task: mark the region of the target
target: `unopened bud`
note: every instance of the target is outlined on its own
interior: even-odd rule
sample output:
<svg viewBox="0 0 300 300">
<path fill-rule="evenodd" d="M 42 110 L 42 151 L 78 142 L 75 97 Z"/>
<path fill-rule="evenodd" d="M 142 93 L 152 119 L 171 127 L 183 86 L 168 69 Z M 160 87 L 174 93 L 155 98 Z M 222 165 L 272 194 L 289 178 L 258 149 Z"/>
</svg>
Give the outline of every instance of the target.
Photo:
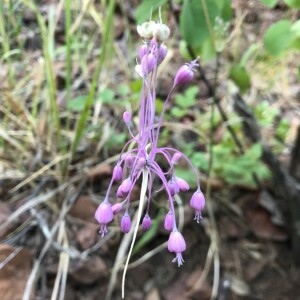
<svg viewBox="0 0 300 300">
<path fill-rule="evenodd" d="M 168 26 L 164 24 L 160 23 L 156 23 L 153 30 L 153 36 L 157 42 L 157 43 L 161 43 L 168 39 L 168 38 L 170 34 L 170 30 Z"/>
<path fill-rule="evenodd" d="M 129 124 L 131 121 L 131 113 L 127 111 L 126 110 L 123 114 L 123 120 L 125 124 Z"/>
<path fill-rule="evenodd" d="M 137 27 L 137 31 L 140 36 L 145 39 L 151 39 L 153 36 L 153 32 L 155 24 L 155 22 L 151 21 L 147 22 L 145 22 L 141 25 L 138 25 Z"/>
</svg>

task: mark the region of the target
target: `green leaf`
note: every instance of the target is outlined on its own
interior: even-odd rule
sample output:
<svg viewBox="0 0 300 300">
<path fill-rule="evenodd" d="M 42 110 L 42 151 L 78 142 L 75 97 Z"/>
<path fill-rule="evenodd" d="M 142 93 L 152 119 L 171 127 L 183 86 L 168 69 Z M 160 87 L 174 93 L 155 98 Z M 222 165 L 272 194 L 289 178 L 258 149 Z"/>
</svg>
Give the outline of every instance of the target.
<svg viewBox="0 0 300 300">
<path fill-rule="evenodd" d="M 220 17 L 225 21 L 230 21 L 232 18 L 232 7 L 231 5 L 232 1 L 230 0 L 215 0 L 216 3 L 220 11 Z"/>
<path fill-rule="evenodd" d="M 270 8 L 272 8 L 277 4 L 278 0 L 261 0 L 263 4 Z"/>
<path fill-rule="evenodd" d="M 291 8 L 300 8 L 300 0 L 284 0 L 284 1 L 286 4 L 287 5 Z"/>
<path fill-rule="evenodd" d="M 128 85 L 126 84 L 122 84 L 120 85 L 119 85 L 117 90 L 119 95 L 123 97 L 125 97 L 129 95 L 130 93 L 130 89 Z"/>
<path fill-rule="evenodd" d="M 182 108 L 188 108 L 196 104 L 196 95 L 198 94 L 199 90 L 200 89 L 196 86 L 191 86 L 193 87 L 189 87 L 185 92 L 184 95 L 178 94 L 175 98 L 175 103 Z"/>
<path fill-rule="evenodd" d="M 202 169 L 206 171 L 208 170 L 208 157 L 206 153 L 200 152 L 194 152 L 191 157 L 191 161 L 196 169 Z"/>
<path fill-rule="evenodd" d="M 77 112 L 82 112 L 86 104 L 87 99 L 87 95 L 82 95 L 77 97 L 76 97 L 72 100 L 67 102 L 67 108 L 71 110 Z"/>
<path fill-rule="evenodd" d="M 186 116 L 186 112 L 188 112 L 184 109 L 176 107 L 173 107 L 170 112 L 172 116 L 174 116 L 176 118 L 182 118 L 185 114 Z"/>
<path fill-rule="evenodd" d="M 154 11 L 158 9 L 159 7 L 164 5 L 167 1 L 168 0 L 144 0 L 136 9 L 134 14 L 138 24 L 140 24 L 150 18 L 151 10 Z"/>
<path fill-rule="evenodd" d="M 109 89 L 104 89 L 100 92 L 99 97 L 103 103 L 112 103 L 115 98 L 115 92 L 113 90 Z"/>
<path fill-rule="evenodd" d="M 280 20 L 274 24 L 269 27 L 265 33 L 263 38 L 265 47 L 270 54 L 276 56 L 282 53 L 282 52 L 290 47 L 292 40 L 293 42 L 294 35 L 291 29 L 292 25 L 292 23 L 288 20 Z"/>
<path fill-rule="evenodd" d="M 180 29 L 183 37 L 190 46 L 195 47 L 200 47 L 205 40 L 210 36 L 209 28 L 206 20 L 205 15 L 202 4 L 202 1 L 196 0 L 185 0 L 182 9 L 182 13 L 180 19 Z M 215 18 L 219 15 L 219 10 L 216 4 L 212 1 L 206 1 L 206 6 L 207 8 L 210 25 L 213 28 L 215 22 Z"/>
<path fill-rule="evenodd" d="M 248 90 L 250 86 L 251 82 L 250 77 L 247 71 L 244 66 L 238 65 L 233 65 L 230 70 L 229 76 L 235 83 L 239 88 L 242 93 Z"/>
</svg>

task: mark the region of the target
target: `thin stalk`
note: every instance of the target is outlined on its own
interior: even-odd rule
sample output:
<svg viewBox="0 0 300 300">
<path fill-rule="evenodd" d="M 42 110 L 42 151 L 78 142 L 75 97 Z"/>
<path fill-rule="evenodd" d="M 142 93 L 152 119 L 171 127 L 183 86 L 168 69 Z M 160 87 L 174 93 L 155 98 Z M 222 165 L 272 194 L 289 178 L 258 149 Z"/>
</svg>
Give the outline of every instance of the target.
<svg viewBox="0 0 300 300">
<path fill-rule="evenodd" d="M 5 25 L 4 12 L 4 8 L 3 3 L 0 3 L 0 35 L 2 39 L 2 56 L 4 56 L 7 55 L 8 56 L 6 58 L 8 65 L 8 81 L 10 86 L 13 86 L 14 82 L 14 74 L 10 57 L 11 56 L 6 54 L 8 54 L 10 51 L 9 36 L 6 34 Z"/>
<path fill-rule="evenodd" d="M 144 201 L 146 197 L 146 193 L 148 184 L 148 170 L 144 168 L 143 172 L 143 176 L 141 189 L 139 206 L 138 211 L 137 220 L 135 226 L 132 240 L 129 252 L 126 261 L 123 273 L 122 280 L 122 299 L 124 299 L 125 295 L 125 280 L 129 262 L 132 252 L 135 242 L 138 230 L 139 224 L 141 219 L 144 203 Z"/>
<path fill-rule="evenodd" d="M 109 38 L 112 33 L 112 27 L 113 15 L 115 4 L 115 0 L 112 0 L 109 2 L 108 15 L 104 30 L 102 44 L 102 50 L 99 57 L 98 63 L 94 72 L 91 86 L 84 109 L 81 114 L 76 127 L 75 133 L 75 137 L 71 147 L 71 156 L 73 157 L 76 151 L 77 147 L 84 132 L 89 114 L 90 109 L 93 103 L 95 92 L 98 84 L 98 80 L 103 64 L 105 60 L 107 51 Z"/>
</svg>

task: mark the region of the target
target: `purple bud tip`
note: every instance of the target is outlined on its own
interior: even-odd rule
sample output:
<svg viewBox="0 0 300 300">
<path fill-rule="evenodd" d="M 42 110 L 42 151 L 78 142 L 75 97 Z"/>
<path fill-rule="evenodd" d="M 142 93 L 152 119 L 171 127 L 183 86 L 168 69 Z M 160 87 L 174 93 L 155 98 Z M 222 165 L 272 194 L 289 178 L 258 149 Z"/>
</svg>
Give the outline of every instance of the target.
<svg viewBox="0 0 300 300">
<path fill-rule="evenodd" d="M 171 196 L 175 196 L 174 195 L 179 193 L 180 190 L 178 185 L 176 181 L 177 180 L 172 179 L 168 181 L 168 188 L 170 192 Z"/>
<path fill-rule="evenodd" d="M 156 60 L 153 54 L 151 53 L 149 54 L 144 56 L 141 61 L 142 71 L 144 75 L 146 75 L 151 72 L 154 68 L 156 63 Z"/>
<path fill-rule="evenodd" d="M 131 155 L 127 155 L 125 159 L 126 163 L 128 168 L 132 168 L 134 164 L 135 157 Z"/>
<path fill-rule="evenodd" d="M 168 244 L 168 248 L 169 252 L 172 252 L 176 253 L 176 257 L 172 260 L 172 262 L 176 262 L 177 261 L 179 268 L 183 263 L 184 261 L 181 253 L 185 251 L 186 249 L 186 243 L 182 234 L 176 229 L 172 231 L 169 237 Z"/>
<path fill-rule="evenodd" d="M 159 64 L 163 61 L 167 54 L 168 50 L 166 46 L 162 44 L 161 44 L 158 51 L 158 62 Z"/>
<path fill-rule="evenodd" d="M 116 165 L 113 170 L 113 174 L 112 177 L 114 181 L 120 181 L 122 179 L 123 175 L 123 171 L 121 166 L 120 165 Z"/>
<path fill-rule="evenodd" d="M 117 196 L 120 198 L 125 197 L 123 196 L 127 195 L 131 188 L 132 184 L 132 182 L 130 178 L 128 178 L 124 180 L 119 187 L 117 191 Z"/>
<path fill-rule="evenodd" d="M 117 203 L 112 206 L 112 211 L 114 215 L 118 214 L 122 209 L 123 205 L 122 203 Z"/>
<path fill-rule="evenodd" d="M 185 192 L 189 190 L 190 189 L 189 185 L 184 179 L 180 178 L 176 178 L 176 182 L 180 190 L 180 191 Z"/>
<path fill-rule="evenodd" d="M 128 125 L 131 121 L 131 113 L 127 111 L 126 110 L 123 114 L 123 119 L 124 123 Z"/>
<path fill-rule="evenodd" d="M 142 60 L 142 59 L 147 53 L 147 46 L 146 45 L 142 45 L 139 52 L 140 60 Z"/>
<path fill-rule="evenodd" d="M 170 231 L 173 229 L 174 225 L 174 215 L 170 210 L 166 215 L 164 221 L 164 226 L 165 230 Z"/>
<path fill-rule="evenodd" d="M 202 218 L 201 213 L 205 206 L 205 198 L 201 190 L 197 190 L 193 195 L 190 201 L 190 206 L 195 209 L 195 218 L 193 219 L 197 220 L 197 223 L 199 223 Z"/>
<path fill-rule="evenodd" d="M 172 158 L 172 163 L 175 165 L 177 165 L 179 161 L 182 157 L 182 154 L 181 154 L 177 152 L 177 153 L 174 154 Z"/>
<path fill-rule="evenodd" d="M 146 231 L 150 229 L 152 225 L 152 221 L 148 214 L 146 214 L 143 219 L 142 223 L 142 227 L 143 231 Z"/>
<path fill-rule="evenodd" d="M 106 225 L 113 220 L 113 213 L 112 208 L 110 204 L 107 200 L 104 200 L 99 206 L 96 211 L 95 214 L 95 219 L 99 222 L 100 226 L 100 230 L 99 232 L 103 238 L 107 233 L 108 233 Z"/>
<path fill-rule="evenodd" d="M 196 63 L 198 59 L 197 59 L 189 63 L 188 63 L 180 67 L 175 77 L 174 83 L 175 85 L 188 83 L 188 82 L 192 80 L 194 75 L 193 68 L 199 65 Z"/>
<path fill-rule="evenodd" d="M 140 170 L 145 166 L 146 162 L 145 158 L 141 157 L 143 158 L 139 158 L 137 162 L 136 168 L 138 169 L 136 170 Z"/>
<path fill-rule="evenodd" d="M 128 213 L 129 212 L 125 212 L 125 213 L 122 218 L 121 221 L 121 231 L 124 233 L 128 233 L 130 231 L 131 227 L 131 219 Z"/>
</svg>

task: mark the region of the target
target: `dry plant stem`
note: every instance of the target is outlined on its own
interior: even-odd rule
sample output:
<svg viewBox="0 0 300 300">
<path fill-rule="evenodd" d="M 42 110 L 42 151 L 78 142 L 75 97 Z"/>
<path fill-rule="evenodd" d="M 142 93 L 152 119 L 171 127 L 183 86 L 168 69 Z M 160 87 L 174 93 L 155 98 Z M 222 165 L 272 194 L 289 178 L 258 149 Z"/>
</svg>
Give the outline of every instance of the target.
<svg viewBox="0 0 300 300">
<path fill-rule="evenodd" d="M 144 203 L 144 201 L 146 197 L 146 193 L 148 184 L 148 170 L 144 168 L 142 175 L 142 183 L 138 211 L 137 220 L 135 225 L 134 230 L 132 241 L 130 247 L 130 248 L 126 261 L 123 273 L 122 280 L 122 299 L 124 299 L 125 295 L 125 280 L 129 262 L 131 255 L 135 242 L 138 230 L 139 224 L 141 219 Z"/>
<path fill-rule="evenodd" d="M 133 233 L 132 229 L 130 232 L 125 235 L 124 236 L 121 243 L 120 244 L 111 273 L 110 282 L 109 280 L 108 289 L 105 298 L 105 300 L 110 300 L 114 289 L 117 277 L 118 271 L 120 270 L 124 260 L 125 260 L 126 253 L 132 239 Z M 138 215 L 138 211 L 137 211 L 133 218 L 132 224 L 133 223 L 134 225 L 137 221 Z"/>
<path fill-rule="evenodd" d="M 68 199 L 63 203 L 63 206 L 60 214 L 57 220 L 53 226 L 51 230 L 49 239 L 46 242 L 40 253 L 40 254 L 33 267 L 27 282 L 24 292 L 22 300 L 30 300 L 31 298 L 32 291 L 34 284 L 37 279 L 39 268 L 42 261 L 45 255 L 52 244 L 53 240 L 52 240 L 54 235 L 64 221 L 66 215 L 78 197 L 82 189 L 86 182 L 86 180 L 83 180 L 80 184 L 75 193 Z"/>
</svg>

